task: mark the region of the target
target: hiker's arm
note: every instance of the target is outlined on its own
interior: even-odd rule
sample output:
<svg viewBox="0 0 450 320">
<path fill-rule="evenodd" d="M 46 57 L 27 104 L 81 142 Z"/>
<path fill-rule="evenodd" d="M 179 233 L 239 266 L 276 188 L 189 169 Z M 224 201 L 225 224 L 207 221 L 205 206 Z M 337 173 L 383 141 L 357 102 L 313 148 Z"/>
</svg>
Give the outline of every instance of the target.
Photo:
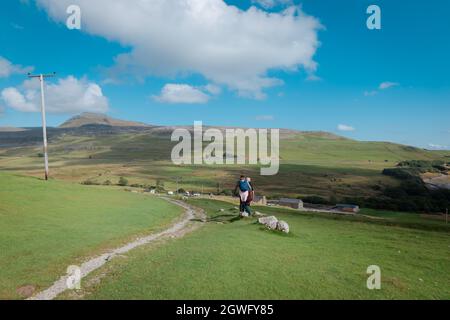
<svg viewBox="0 0 450 320">
<path fill-rule="evenodd" d="M 234 191 L 234 195 L 237 196 L 238 196 L 239 192 L 238 191 L 239 186 L 239 182 L 238 182 L 235 187 Z"/>
</svg>

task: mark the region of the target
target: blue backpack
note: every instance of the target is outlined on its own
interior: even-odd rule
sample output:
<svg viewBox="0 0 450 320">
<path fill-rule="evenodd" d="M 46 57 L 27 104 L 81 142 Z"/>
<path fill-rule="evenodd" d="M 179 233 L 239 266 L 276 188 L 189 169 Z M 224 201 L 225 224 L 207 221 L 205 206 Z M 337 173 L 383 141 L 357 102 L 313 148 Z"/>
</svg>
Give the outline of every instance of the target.
<svg viewBox="0 0 450 320">
<path fill-rule="evenodd" d="M 250 187 L 247 180 L 239 180 L 239 188 L 242 192 L 249 191 L 250 189 Z"/>
</svg>

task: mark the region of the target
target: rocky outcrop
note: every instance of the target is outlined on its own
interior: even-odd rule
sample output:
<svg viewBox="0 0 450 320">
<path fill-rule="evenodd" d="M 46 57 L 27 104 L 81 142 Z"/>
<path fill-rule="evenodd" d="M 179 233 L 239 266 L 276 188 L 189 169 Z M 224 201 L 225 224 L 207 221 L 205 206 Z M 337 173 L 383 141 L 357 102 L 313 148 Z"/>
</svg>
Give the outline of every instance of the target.
<svg viewBox="0 0 450 320">
<path fill-rule="evenodd" d="M 277 226 L 277 230 L 278 230 L 285 233 L 289 233 L 289 226 L 287 222 L 283 221 L 278 221 Z"/>
<path fill-rule="evenodd" d="M 262 217 L 258 219 L 258 221 L 259 223 L 264 225 L 268 228 L 272 230 L 276 230 L 277 229 L 278 219 L 274 216 L 270 216 L 266 217 Z"/>
<path fill-rule="evenodd" d="M 287 222 L 280 220 L 280 221 L 274 216 L 269 216 L 267 217 L 260 217 L 258 220 L 259 223 L 265 225 L 268 229 L 273 230 L 277 230 L 285 233 L 289 233 L 289 226 Z"/>
</svg>

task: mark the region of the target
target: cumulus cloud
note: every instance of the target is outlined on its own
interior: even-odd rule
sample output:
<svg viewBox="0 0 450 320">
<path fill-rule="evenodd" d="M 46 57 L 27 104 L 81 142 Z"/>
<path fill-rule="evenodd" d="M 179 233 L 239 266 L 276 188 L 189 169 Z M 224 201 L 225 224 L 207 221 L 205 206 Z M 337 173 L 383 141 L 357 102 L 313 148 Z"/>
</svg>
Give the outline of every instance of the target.
<svg viewBox="0 0 450 320">
<path fill-rule="evenodd" d="M 383 82 L 379 85 L 379 89 L 382 90 L 388 89 L 392 87 L 398 86 L 399 84 L 400 83 L 392 82 L 386 81 L 388 82 Z"/>
<path fill-rule="evenodd" d="M 208 84 L 204 86 L 204 90 L 208 92 L 213 95 L 219 95 L 222 91 L 222 90 L 219 86 L 212 84 Z"/>
<path fill-rule="evenodd" d="M 15 65 L 4 57 L 0 56 L 0 78 L 5 78 L 11 76 L 9 75 L 18 74 L 24 74 L 32 71 L 34 67 L 24 67 L 20 65 Z"/>
<path fill-rule="evenodd" d="M 190 74 L 201 74 L 211 83 L 227 86 L 241 95 L 256 98 L 264 98 L 264 88 L 281 85 L 282 81 L 268 75 L 268 70 L 279 70 L 294 71 L 303 68 L 313 73 L 317 65 L 313 58 L 319 45 L 318 32 L 321 28 L 320 22 L 315 18 L 306 14 L 297 6 L 291 6 L 280 12 L 270 13 L 253 6 L 244 11 L 221 0 L 163 0 L 141 1 L 116 0 L 112 2 L 108 0 L 36 0 L 54 20 L 64 23 L 67 17 L 65 12 L 69 3 L 81 6 L 83 17 L 83 31 L 114 41 L 131 48 L 129 52 L 115 57 L 116 64 L 109 72 L 114 76 L 130 73 L 138 77 L 155 76 L 172 76 Z"/>
<path fill-rule="evenodd" d="M 271 8 L 272 8 L 278 5 L 290 5 L 294 2 L 291 0 L 252 0 L 252 3 L 257 4 L 258 4 L 264 8 L 268 9 Z"/>
<path fill-rule="evenodd" d="M 96 83 L 90 82 L 86 78 L 78 79 L 72 76 L 68 76 L 67 78 L 61 79 L 55 84 L 47 83 L 45 89 L 46 107 L 46 111 L 53 113 L 75 113 L 87 111 L 94 112 L 105 113 L 109 107 L 107 98 L 103 96 L 102 89 Z M 1 91 L 1 97 L 7 106 L 16 110 L 24 112 L 36 112 L 40 111 L 40 82 L 36 79 L 30 79 L 23 82 L 22 86 L 16 87 L 10 87 Z"/>
<path fill-rule="evenodd" d="M 355 128 L 351 126 L 343 124 L 339 124 L 337 127 L 338 130 L 341 131 L 348 132 L 355 131 Z"/>
<path fill-rule="evenodd" d="M 163 103 L 180 104 L 201 104 L 205 103 L 209 101 L 210 96 L 206 94 L 200 90 L 192 86 L 185 84 L 166 84 L 162 89 L 159 96 L 154 96 L 155 100 Z"/>
<path fill-rule="evenodd" d="M 38 111 L 37 106 L 30 102 L 28 100 L 21 92 L 15 88 L 11 87 L 9 88 L 2 90 L 1 94 L 2 98 L 7 105 L 14 109 L 25 112 L 34 112 Z"/>
</svg>

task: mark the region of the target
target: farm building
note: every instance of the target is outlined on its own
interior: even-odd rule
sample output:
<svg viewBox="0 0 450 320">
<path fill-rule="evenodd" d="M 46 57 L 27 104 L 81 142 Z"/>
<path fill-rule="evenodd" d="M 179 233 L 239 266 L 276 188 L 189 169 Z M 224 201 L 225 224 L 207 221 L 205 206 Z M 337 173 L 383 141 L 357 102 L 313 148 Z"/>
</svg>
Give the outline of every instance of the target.
<svg viewBox="0 0 450 320">
<path fill-rule="evenodd" d="M 255 194 L 253 201 L 254 204 L 259 205 L 265 205 L 263 206 L 267 205 L 267 198 L 264 196 L 256 196 Z"/>
<path fill-rule="evenodd" d="M 360 209 L 358 205 L 342 204 L 338 204 L 332 209 L 344 212 L 355 213 L 356 213 L 360 211 Z"/>
<path fill-rule="evenodd" d="M 282 198 L 278 201 L 278 205 L 283 206 L 290 207 L 296 209 L 303 209 L 303 201 L 299 199 L 283 198 Z"/>
<path fill-rule="evenodd" d="M 156 194 L 156 190 L 157 189 L 152 188 L 144 190 L 145 193 Z"/>
</svg>

